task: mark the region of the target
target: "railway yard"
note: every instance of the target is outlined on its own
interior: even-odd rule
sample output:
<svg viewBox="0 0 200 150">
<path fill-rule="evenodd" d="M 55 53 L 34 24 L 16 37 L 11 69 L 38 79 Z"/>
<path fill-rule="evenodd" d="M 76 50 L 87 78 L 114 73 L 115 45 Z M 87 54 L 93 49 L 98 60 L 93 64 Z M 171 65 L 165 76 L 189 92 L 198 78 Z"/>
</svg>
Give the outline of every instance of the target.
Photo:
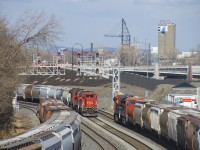
<svg viewBox="0 0 200 150">
<path fill-rule="evenodd" d="M 25 97 L 29 98 L 29 102 L 24 99 L 19 102 L 19 110 L 15 112 L 16 119 L 15 122 L 15 132 L 10 137 L 18 135 L 22 135 L 27 132 L 31 131 L 33 132 L 33 129 L 40 130 L 45 128 L 41 126 L 50 120 L 54 117 L 55 105 L 60 111 L 65 110 L 71 112 L 69 105 L 69 101 L 72 101 L 73 93 L 69 94 L 71 89 L 75 89 L 76 88 L 80 89 L 80 92 L 77 91 L 77 96 L 84 95 L 86 97 L 79 100 L 78 97 L 74 99 L 77 103 L 71 102 L 71 108 L 77 110 L 80 114 L 80 109 L 84 110 L 83 105 L 78 105 L 83 99 L 87 99 L 87 94 L 94 94 L 90 91 L 97 93 L 98 99 L 98 117 L 94 116 L 89 116 L 79 115 L 81 122 L 80 126 L 81 130 L 81 146 L 72 149 L 94 150 L 92 149 L 110 149 L 108 150 L 116 149 L 120 150 L 131 149 L 139 149 L 143 150 L 158 149 L 171 149 L 169 150 L 182 149 L 179 147 L 177 147 L 175 142 L 157 134 L 146 129 L 142 129 L 137 125 L 129 125 L 117 122 L 113 116 L 114 110 L 116 110 L 112 96 L 111 83 L 103 81 L 103 82 L 99 79 L 94 79 L 100 81 L 94 86 L 84 86 L 84 83 L 79 79 L 74 78 L 70 84 L 58 86 L 58 82 L 64 80 L 60 77 L 55 77 L 53 81 L 51 77 L 46 80 L 46 85 L 41 83 L 45 82 L 40 78 L 36 78 L 29 80 L 28 84 L 36 84 L 34 85 L 26 85 L 27 89 L 31 87 L 36 90 L 32 92 L 32 96 L 36 93 L 36 97 L 30 100 L 30 97 L 26 93 L 27 90 L 24 89 L 25 93 Z M 168 92 L 172 85 L 165 85 L 160 86 L 153 91 L 149 91 L 149 97 L 152 99 L 161 99 L 163 94 Z M 125 93 L 129 92 L 129 94 L 139 95 L 144 96 L 144 88 L 137 87 L 122 83 L 121 86 L 121 91 Z M 46 100 L 42 100 L 42 104 L 34 103 L 37 98 L 37 89 L 42 90 L 40 89 L 50 88 L 49 93 L 49 98 Z M 64 89 L 63 94 L 66 89 L 65 98 L 63 98 L 60 94 L 60 89 Z M 40 133 L 34 133 L 37 137 L 41 137 Z M 66 105 L 60 104 L 63 102 L 59 102 L 60 98 Z M 52 86 L 54 81 L 57 83 L 56 86 Z M 57 130 L 60 131 L 60 127 L 57 128 L 51 131 Z M 55 90 L 55 95 L 50 93 Z M 90 103 L 94 104 L 94 102 L 89 99 Z M 47 84 L 52 82 L 51 87 Z M 95 96 L 90 96 L 95 100 Z M 87 103 L 83 104 L 86 108 Z M 75 85 L 72 84 L 74 79 Z M 59 120 L 59 124 L 63 124 Z M 57 134 L 53 132 L 53 135 L 57 135 Z M 76 144 L 75 142 L 74 145 L 77 145 L 78 139 Z M 57 99 L 56 101 L 52 99 Z M 79 85 L 77 81 L 79 81 Z M 65 80 L 69 81 L 68 79 Z M 67 98 L 72 97 L 69 99 Z"/>
<path fill-rule="evenodd" d="M 0 15 L 0 119 L 0 150 L 200 150 L 200 52 L 199 35 L 196 31 L 199 9 L 197 0 L 190 1 L 113 1 L 69 0 L 47 1 L 21 0 L 15 1 L 0 1 L 1 10 Z M 115 21 L 120 17 L 120 22 Z"/>
</svg>

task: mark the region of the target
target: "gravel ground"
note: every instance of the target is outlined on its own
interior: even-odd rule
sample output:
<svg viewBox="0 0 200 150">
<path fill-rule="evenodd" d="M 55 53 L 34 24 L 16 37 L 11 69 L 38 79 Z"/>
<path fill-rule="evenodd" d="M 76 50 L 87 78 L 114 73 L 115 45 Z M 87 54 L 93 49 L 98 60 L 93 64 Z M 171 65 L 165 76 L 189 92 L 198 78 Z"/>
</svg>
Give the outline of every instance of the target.
<svg viewBox="0 0 200 150">
<path fill-rule="evenodd" d="M 101 149 L 98 144 L 93 141 L 90 137 L 82 132 L 82 137 L 81 142 L 82 150 L 101 150 Z"/>
<path fill-rule="evenodd" d="M 97 125 L 91 121 L 84 117 L 81 117 L 82 122 L 86 123 L 90 125 L 91 129 L 93 129 L 98 133 L 100 134 L 106 139 L 112 143 L 114 143 L 115 146 L 120 150 L 135 150 L 135 148 L 130 145 L 122 140 L 116 136 L 105 130 L 106 129 L 101 128 Z M 90 145 L 90 149 L 92 150 L 96 149 L 93 146 L 93 142 L 91 143 L 86 143 Z M 82 138 L 83 143 L 85 143 L 83 142 L 87 139 Z M 85 148 L 86 147 L 82 147 L 83 149 L 84 150 L 88 150 L 83 148 Z"/>
<path fill-rule="evenodd" d="M 15 119 L 16 117 L 15 127 L 16 133 L 19 134 L 24 132 L 40 124 L 40 122 L 37 116 L 30 110 L 23 108 L 19 109 L 21 110 L 15 112 Z"/>
<path fill-rule="evenodd" d="M 111 121 L 100 117 L 99 118 L 99 119 L 107 124 L 108 124 L 113 127 L 114 127 L 118 130 L 121 131 L 126 134 L 141 141 L 152 148 L 152 149 L 159 150 L 166 150 L 165 148 L 156 143 L 150 139 L 145 137 L 138 133 L 137 133 L 134 131 L 122 126 L 122 125 L 117 124 L 114 122 L 109 122 Z"/>
</svg>

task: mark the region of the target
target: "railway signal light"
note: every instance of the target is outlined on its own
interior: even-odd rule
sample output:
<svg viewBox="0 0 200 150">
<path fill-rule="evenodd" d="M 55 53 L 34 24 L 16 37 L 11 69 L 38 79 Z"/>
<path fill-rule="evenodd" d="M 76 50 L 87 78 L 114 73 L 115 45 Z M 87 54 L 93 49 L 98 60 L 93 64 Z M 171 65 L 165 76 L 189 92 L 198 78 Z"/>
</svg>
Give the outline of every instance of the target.
<svg viewBox="0 0 200 150">
<path fill-rule="evenodd" d="M 97 51 L 96 55 L 96 58 L 99 58 L 99 53 Z"/>
<path fill-rule="evenodd" d="M 57 74 L 57 68 L 54 68 L 54 73 Z"/>
<path fill-rule="evenodd" d="M 77 75 L 80 75 L 80 68 L 78 68 L 77 71 Z"/>
<path fill-rule="evenodd" d="M 78 53 L 77 56 L 77 58 L 80 58 L 80 53 Z"/>
<path fill-rule="evenodd" d="M 99 66 L 99 62 L 97 60 L 96 65 L 97 66 Z"/>
<path fill-rule="evenodd" d="M 81 61 L 80 63 L 81 60 L 80 57 L 80 53 L 77 53 L 77 58 L 78 60 L 77 65 L 80 66 L 81 65 Z"/>
</svg>

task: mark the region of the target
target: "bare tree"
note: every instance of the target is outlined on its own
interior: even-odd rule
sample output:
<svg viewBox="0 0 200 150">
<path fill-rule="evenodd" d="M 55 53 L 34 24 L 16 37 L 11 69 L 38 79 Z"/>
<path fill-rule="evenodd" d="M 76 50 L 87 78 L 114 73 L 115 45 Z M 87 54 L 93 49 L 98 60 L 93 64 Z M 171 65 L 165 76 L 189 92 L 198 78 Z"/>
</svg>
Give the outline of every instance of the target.
<svg viewBox="0 0 200 150">
<path fill-rule="evenodd" d="M 165 66 L 166 65 L 171 65 L 176 62 L 176 57 L 177 53 L 175 52 L 170 52 L 166 54 Z"/>
<path fill-rule="evenodd" d="M 0 126 L 1 130 L 10 130 L 13 124 L 12 123 L 13 115 L 12 100 L 13 92 L 15 88 L 23 79 L 19 76 L 21 65 L 26 66 L 27 62 L 27 58 L 31 55 L 31 48 L 34 49 L 36 45 L 42 46 L 46 46 L 53 43 L 54 41 L 58 39 L 58 34 L 60 33 L 60 29 L 59 24 L 55 17 L 47 17 L 42 13 L 37 13 L 25 12 L 26 16 L 20 17 L 15 24 L 10 28 L 5 17 L 0 17 L 0 117 Z"/>
<path fill-rule="evenodd" d="M 121 47 L 118 51 L 119 51 L 118 54 L 119 54 L 118 57 L 121 63 L 121 65 L 126 66 L 131 66 L 135 65 L 137 56 L 138 56 L 138 53 L 137 46 L 135 45 L 131 46 L 125 46 Z"/>
</svg>

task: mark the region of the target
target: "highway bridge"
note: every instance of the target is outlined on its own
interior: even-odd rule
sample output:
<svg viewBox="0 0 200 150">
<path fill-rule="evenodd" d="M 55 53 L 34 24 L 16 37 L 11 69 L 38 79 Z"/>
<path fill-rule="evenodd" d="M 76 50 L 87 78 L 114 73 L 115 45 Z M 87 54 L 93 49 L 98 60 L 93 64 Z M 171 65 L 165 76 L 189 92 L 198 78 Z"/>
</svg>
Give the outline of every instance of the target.
<svg viewBox="0 0 200 150">
<path fill-rule="evenodd" d="M 156 76 L 172 78 L 190 78 L 188 77 L 195 78 L 200 78 L 200 66 L 192 66 L 186 65 L 188 66 L 156 66 L 158 67 L 154 66 L 146 66 L 128 67 L 121 67 L 121 71 L 128 72 L 136 73 L 142 75 L 150 77 L 156 77 Z"/>
<path fill-rule="evenodd" d="M 142 75 L 149 77 L 160 78 L 160 77 L 165 78 L 184 78 L 182 79 L 190 78 L 199 79 L 200 77 L 200 66 L 192 66 L 188 65 L 184 66 L 160 66 L 156 65 L 152 66 L 112 66 L 86 66 L 82 65 L 84 66 L 74 66 L 74 70 L 78 70 L 76 69 L 80 68 L 80 74 L 89 75 L 93 76 L 92 75 L 96 76 L 97 74 L 96 70 L 98 69 L 99 70 L 99 74 L 105 77 L 113 76 L 112 75 L 112 70 L 117 68 L 121 71 L 123 72 L 127 72 L 134 73 Z M 71 69 L 70 67 L 66 67 L 66 68 Z"/>
<path fill-rule="evenodd" d="M 137 74 L 149 77 L 160 78 L 180 78 L 184 79 L 188 78 L 199 79 L 200 77 L 200 65 L 196 65 L 174 66 L 158 66 L 158 63 L 157 65 L 145 66 L 108 66 L 100 64 L 98 66 L 93 63 L 89 64 L 73 65 L 69 64 L 67 65 L 63 64 L 58 67 L 62 68 L 60 72 L 57 71 L 58 69 L 54 73 L 54 66 L 36 66 L 31 70 L 37 70 L 36 74 L 34 71 L 30 73 L 22 73 L 22 75 L 59 75 L 65 75 L 65 71 L 63 69 L 66 69 L 73 70 L 77 71 L 77 75 L 94 76 L 102 76 L 106 78 L 108 78 L 113 75 L 113 73 L 112 75 L 113 69 L 118 69 L 122 72 L 128 72 Z M 50 69 L 48 68 L 53 67 Z"/>
</svg>

